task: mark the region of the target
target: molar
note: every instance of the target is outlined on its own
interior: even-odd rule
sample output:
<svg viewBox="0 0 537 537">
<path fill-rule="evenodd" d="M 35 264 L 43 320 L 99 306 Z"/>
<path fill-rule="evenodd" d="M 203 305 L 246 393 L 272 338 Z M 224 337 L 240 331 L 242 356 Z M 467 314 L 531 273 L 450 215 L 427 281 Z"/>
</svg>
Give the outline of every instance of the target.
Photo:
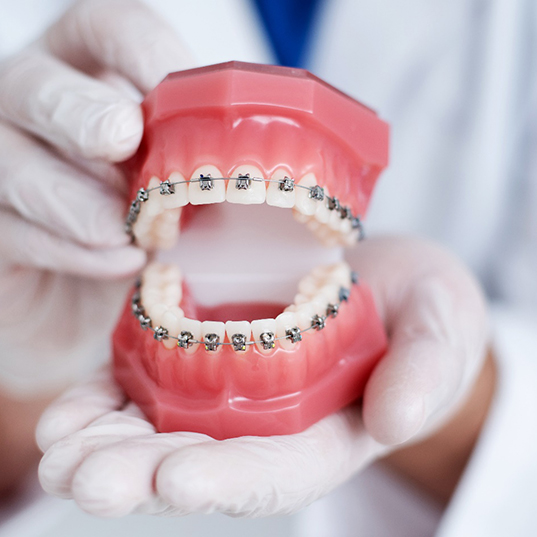
<svg viewBox="0 0 537 537">
<path fill-rule="evenodd" d="M 167 328 L 164 323 L 164 319 L 165 315 L 170 309 L 166 304 L 162 303 L 157 303 L 146 306 L 147 313 L 151 319 L 153 327 L 159 326 L 163 326 Z"/>
<path fill-rule="evenodd" d="M 226 199 L 229 203 L 242 204 L 261 204 L 265 202 L 266 194 L 265 182 L 253 180 L 253 178 L 264 178 L 260 169 L 251 165 L 240 165 L 232 172 L 231 177 L 238 178 L 234 180 L 230 179 L 227 186 Z M 238 177 L 243 176 L 242 180 Z"/>
<path fill-rule="evenodd" d="M 281 185 L 277 182 L 269 182 L 266 194 L 266 201 L 268 205 L 286 208 L 292 208 L 295 206 L 296 198 L 296 189 L 293 183 L 293 190 L 287 190 L 280 188 Z M 288 180 L 291 176 L 289 172 L 282 168 L 278 168 L 273 174 L 270 181 L 279 181 L 287 178 Z"/>
<path fill-rule="evenodd" d="M 350 288 L 352 284 L 351 279 L 351 271 L 350 267 L 347 263 L 342 261 L 333 265 L 330 267 L 329 280 L 335 284 L 346 288 Z"/>
<path fill-rule="evenodd" d="M 226 190 L 225 181 L 219 180 L 212 181 L 211 186 L 205 187 L 203 182 L 196 181 L 201 177 L 208 178 L 222 178 L 222 173 L 218 168 L 212 165 L 205 165 L 196 169 L 191 178 L 188 189 L 188 194 L 189 202 L 193 205 L 211 204 L 224 202 L 226 197 Z"/>
<path fill-rule="evenodd" d="M 179 236 L 179 222 L 182 210 L 180 207 L 175 209 L 169 209 L 156 216 L 152 224 L 151 233 L 153 241 L 152 248 L 169 249 L 173 248 Z"/>
</svg>

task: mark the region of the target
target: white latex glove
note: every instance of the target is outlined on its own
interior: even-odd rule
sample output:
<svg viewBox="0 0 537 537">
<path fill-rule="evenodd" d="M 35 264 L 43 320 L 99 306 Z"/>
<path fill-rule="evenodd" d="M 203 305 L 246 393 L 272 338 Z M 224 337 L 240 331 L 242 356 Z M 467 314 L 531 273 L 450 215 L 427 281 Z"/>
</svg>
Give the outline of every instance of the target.
<svg viewBox="0 0 537 537">
<path fill-rule="evenodd" d="M 120 172 L 112 163 L 124 160 L 136 151 L 144 127 L 138 96 L 155 85 L 170 71 L 191 66 L 191 61 L 182 44 L 167 25 L 139 2 L 130 0 L 93 0 L 76 4 L 36 42 L 18 54 L 0 63 L 0 270 L 0 380 L 4 391 L 35 396 L 64 384 L 88 368 L 109 335 L 125 296 L 127 282 L 116 281 L 138 271 L 145 262 L 145 253 L 129 245 L 123 229 L 125 206 L 125 184 Z"/>
<path fill-rule="evenodd" d="M 234 516 L 261 516 L 292 513 L 330 491 L 374 459 L 406 440 L 425 436 L 446 421 L 468 393 L 483 361 L 487 336 L 486 306 L 478 285 L 462 265 L 448 253 L 427 242 L 401 238 L 367 239 L 357 249 L 352 263 L 371 287 L 389 333 L 390 349 L 374 371 L 366 388 L 362 407 L 354 405 L 324 419 L 302 433 L 290 436 L 248 437 L 216 441 L 202 434 L 182 433 L 157 434 L 152 426 L 114 383 L 108 369 L 67 393 L 45 412 L 38 427 L 37 440 L 44 454 L 38 475 L 45 490 L 60 497 L 73 498 L 82 509 L 100 516 L 120 516 L 132 512 L 174 515 L 219 511 Z"/>
</svg>

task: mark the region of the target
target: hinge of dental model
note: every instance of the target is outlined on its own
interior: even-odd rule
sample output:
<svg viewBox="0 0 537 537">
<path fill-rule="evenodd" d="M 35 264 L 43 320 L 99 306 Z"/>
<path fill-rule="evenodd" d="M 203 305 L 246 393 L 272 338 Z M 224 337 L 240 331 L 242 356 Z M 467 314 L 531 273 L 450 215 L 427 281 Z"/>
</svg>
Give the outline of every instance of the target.
<svg viewBox="0 0 537 537">
<path fill-rule="evenodd" d="M 187 349 L 196 344 L 204 345 L 206 351 L 216 351 L 221 346 L 231 346 L 236 351 L 245 351 L 247 346 L 258 344 L 265 350 L 274 349 L 277 341 L 286 339 L 296 344 L 302 340 L 302 334 L 311 330 L 319 331 L 324 329 L 328 320 L 336 318 L 342 303 L 348 301 L 352 290 L 342 286 L 339 290 L 339 301 L 335 303 L 328 303 L 324 315 L 315 314 L 311 319 L 311 323 L 309 327 L 301 329 L 297 326 L 286 329 L 285 336 L 276 337 L 275 333 L 271 331 L 265 331 L 259 335 L 259 340 L 249 341 L 246 335 L 239 333 L 231 335 L 230 342 L 220 341 L 220 335 L 213 333 L 205 334 L 202 340 L 196 340 L 190 331 L 183 331 L 176 336 L 171 335 L 166 327 L 158 326 L 153 326 L 151 318 L 147 316 L 140 296 L 141 281 L 138 281 L 131 302 L 132 312 L 139 322 L 142 329 L 151 331 L 155 340 L 160 341 L 171 339 L 176 340 L 179 348 Z M 359 284 L 357 272 L 351 272 L 351 282 L 355 285 Z"/>
<path fill-rule="evenodd" d="M 280 191 L 290 192 L 297 188 L 308 190 L 310 199 L 320 202 L 326 201 L 326 205 L 329 210 L 338 212 L 341 218 L 350 220 L 352 229 L 358 231 L 358 240 L 363 240 L 365 236 L 362 221 L 358 215 L 353 215 L 351 209 L 347 206 L 342 206 L 337 198 L 326 195 L 323 188 L 317 185 L 310 187 L 302 185 L 296 183 L 293 178 L 285 177 L 281 179 L 267 179 L 259 177 L 252 177 L 248 174 L 238 174 L 238 177 L 213 177 L 209 174 L 188 180 L 173 182 L 167 180 L 161 181 L 159 186 L 147 189 L 139 188 L 135 200 L 131 203 L 125 225 L 125 231 L 131 238 L 131 242 L 135 242 L 133 227 L 137 220 L 140 212 L 142 203 L 148 201 L 150 192 L 158 191 L 161 196 L 173 195 L 175 191 L 175 185 L 198 183 L 201 191 L 213 190 L 215 181 L 235 181 L 235 189 L 240 190 L 248 190 L 253 182 L 278 183 Z"/>
</svg>

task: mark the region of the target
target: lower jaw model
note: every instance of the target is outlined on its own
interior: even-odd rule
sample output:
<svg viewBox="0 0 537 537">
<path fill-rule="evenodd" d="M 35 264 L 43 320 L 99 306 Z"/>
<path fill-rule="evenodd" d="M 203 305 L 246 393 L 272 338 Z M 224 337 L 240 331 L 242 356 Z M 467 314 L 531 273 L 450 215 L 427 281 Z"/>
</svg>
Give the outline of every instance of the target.
<svg viewBox="0 0 537 537">
<path fill-rule="evenodd" d="M 150 251 L 181 247 L 180 228 L 188 226 L 188 212 L 197 210 L 195 206 L 220 204 L 265 205 L 288 210 L 326 246 L 352 246 L 364 236 L 361 221 L 380 170 L 387 164 L 388 128 L 375 113 L 303 70 L 233 62 L 171 74 L 144 100 L 145 132 L 139 152 L 126 166 L 131 178 L 132 200 L 125 229 L 135 243 Z M 186 431 L 205 433 L 217 439 L 248 435 L 290 434 L 300 432 L 325 416 L 360 398 L 370 373 L 387 348 L 387 339 L 370 291 L 344 261 L 315 267 L 300 280 L 296 296 L 290 305 L 244 301 L 208 306 L 197 301 L 177 266 L 155 261 L 146 267 L 127 302 L 113 337 L 114 372 L 118 382 L 161 432 Z M 266 244 L 243 244 L 235 235 L 225 247 L 256 256 L 256 247 L 266 253 Z M 204 256 L 207 264 L 218 265 L 218 260 L 200 244 L 197 256 Z"/>
</svg>

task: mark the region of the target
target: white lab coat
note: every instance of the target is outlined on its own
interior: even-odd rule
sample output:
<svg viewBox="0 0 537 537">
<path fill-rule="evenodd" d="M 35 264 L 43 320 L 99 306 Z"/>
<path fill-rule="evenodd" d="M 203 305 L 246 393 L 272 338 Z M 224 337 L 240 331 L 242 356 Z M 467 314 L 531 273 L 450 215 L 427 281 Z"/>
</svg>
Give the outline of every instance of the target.
<svg viewBox="0 0 537 537">
<path fill-rule="evenodd" d="M 251 521 L 195 517 L 175 521 L 132 517 L 119 521 L 100 521 L 85 516 L 67 503 L 45 498 L 33 503 L 33 517 L 23 515 L 0 528 L 0 537 L 87 535 L 144 535 L 150 531 L 161 535 L 296 535 L 301 537 L 396 536 L 480 537 L 537 535 L 537 517 L 533 503 L 537 497 L 537 463 L 534 456 L 537 437 L 537 295 L 537 215 L 536 86 L 537 74 L 534 41 L 537 37 L 537 17 L 532 0 L 446 0 L 442 2 L 378 0 L 327 0 L 317 21 L 309 69 L 377 110 L 392 126 L 391 168 L 381 177 L 367 220 L 368 232 L 401 232 L 428 236 L 443 243 L 459 254 L 480 278 L 495 306 L 493 335 L 499 360 L 499 385 L 491 412 L 472 459 L 450 504 L 444 512 L 408 484 L 375 466 L 293 518 Z M 234 59 L 267 62 L 274 61 L 255 14 L 247 0 L 174 0 L 146 0 L 173 24 L 203 64 Z M 14 50 L 33 37 L 68 5 L 70 0 L 25 0 L 14 3 L 3 0 L 0 21 L 0 54 Z M 66 511 L 64 516 L 51 521 L 51 509 L 43 505 Z"/>
</svg>

